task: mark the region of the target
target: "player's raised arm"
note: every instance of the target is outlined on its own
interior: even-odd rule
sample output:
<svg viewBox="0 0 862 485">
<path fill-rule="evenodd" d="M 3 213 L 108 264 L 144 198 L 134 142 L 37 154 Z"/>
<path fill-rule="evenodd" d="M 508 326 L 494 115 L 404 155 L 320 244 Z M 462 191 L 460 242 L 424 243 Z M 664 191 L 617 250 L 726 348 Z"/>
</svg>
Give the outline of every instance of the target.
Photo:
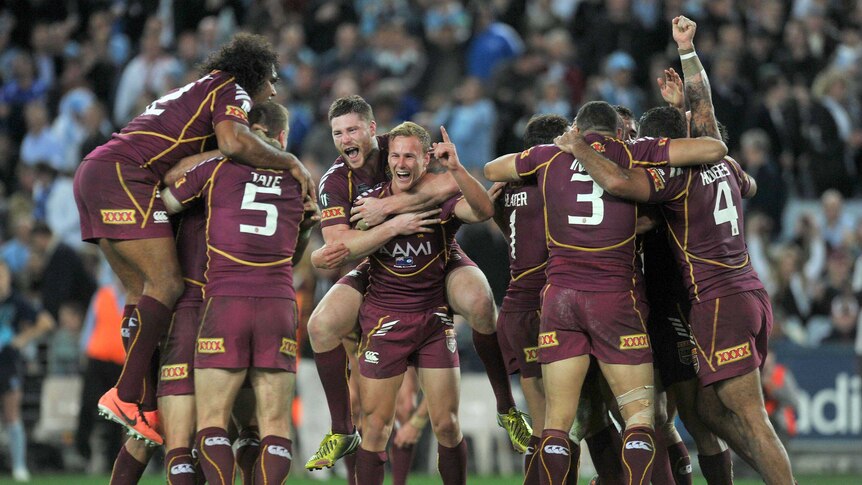
<svg viewBox="0 0 862 485">
<path fill-rule="evenodd" d="M 672 34 L 677 44 L 683 71 L 685 91 L 691 109 L 690 136 L 694 137 L 705 136 L 721 139 L 711 97 L 711 89 L 707 75 L 699 59 L 693 43 L 697 26 L 695 22 L 683 16 L 679 16 L 673 19 Z"/>
<path fill-rule="evenodd" d="M 464 197 L 455 206 L 455 215 L 462 221 L 466 223 L 474 223 L 486 220 L 493 216 L 494 212 L 493 202 L 483 186 L 461 165 L 455 145 L 451 142 L 445 128 L 441 126 L 441 130 L 443 141 L 439 143 L 435 143 L 432 147 L 435 158 L 451 173 Z"/>
</svg>

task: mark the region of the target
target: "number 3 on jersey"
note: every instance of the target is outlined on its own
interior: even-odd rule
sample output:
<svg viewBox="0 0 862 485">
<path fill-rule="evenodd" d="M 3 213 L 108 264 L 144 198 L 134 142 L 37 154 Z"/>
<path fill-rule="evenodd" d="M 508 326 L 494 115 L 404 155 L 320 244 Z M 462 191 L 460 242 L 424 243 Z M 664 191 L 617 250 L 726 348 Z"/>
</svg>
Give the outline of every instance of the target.
<svg viewBox="0 0 862 485">
<path fill-rule="evenodd" d="M 604 202 L 601 198 L 604 192 L 603 188 L 594 182 L 592 178 L 586 173 L 574 173 L 571 177 L 571 182 L 586 181 L 591 182 L 592 186 L 592 192 L 577 195 L 577 202 L 587 202 L 591 204 L 590 216 L 578 216 L 568 215 L 568 223 L 575 225 L 589 225 L 593 226 L 598 225 L 603 221 L 604 213 Z"/>
<path fill-rule="evenodd" d="M 239 232 L 266 236 L 271 236 L 275 233 L 276 229 L 278 214 L 277 208 L 274 204 L 254 201 L 258 193 L 266 194 L 281 195 L 281 187 L 261 187 L 251 183 L 246 183 L 245 190 L 241 205 L 241 209 L 245 210 L 262 211 L 266 213 L 265 225 L 259 226 L 244 224 L 240 224 Z"/>
<path fill-rule="evenodd" d="M 734 205 L 729 184 L 726 180 L 718 183 L 718 192 L 715 203 L 713 215 L 716 226 L 730 222 L 732 236 L 739 236 L 738 212 L 736 206 Z M 723 200 L 725 207 L 721 208 Z"/>
</svg>

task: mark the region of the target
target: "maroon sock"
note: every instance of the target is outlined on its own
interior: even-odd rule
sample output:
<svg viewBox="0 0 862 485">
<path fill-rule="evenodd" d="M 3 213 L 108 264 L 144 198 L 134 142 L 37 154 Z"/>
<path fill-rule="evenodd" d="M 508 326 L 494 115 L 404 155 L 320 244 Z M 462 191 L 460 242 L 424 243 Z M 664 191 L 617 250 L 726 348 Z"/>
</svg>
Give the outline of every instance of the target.
<svg viewBox="0 0 862 485">
<path fill-rule="evenodd" d="M 142 402 L 143 394 L 143 383 L 149 373 L 151 360 L 160 340 L 165 333 L 169 325 L 171 316 L 171 310 L 157 300 L 144 295 L 140 300 L 132 317 L 129 318 L 129 326 L 137 319 L 138 333 L 131 341 L 122 373 L 116 385 L 120 399 L 126 402 Z"/>
<path fill-rule="evenodd" d="M 384 466 L 387 460 L 386 451 L 378 452 L 367 451 L 360 447 L 355 454 L 356 455 L 355 468 L 355 482 L 364 485 L 382 485 L 384 480 L 385 468 Z"/>
<path fill-rule="evenodd" d="M 415 455 L 416 449 L 415 445 L 411 444 L 403 447 L 392 445 L 389 450 L 392 474 L 392 481 L 393 485 L 406 485 L 409 472 Z"/>
<path fill-rule="evenodd" d="M 286 438 L 272 435 L 267 435 L 260 440 L 260 451 L 258 459 L 255 465 L 254 478 L 254 484 L 259 485 L 281 485 L 287 478 L 291 467 L 292 453 L 292 441 Z"/>
<path fill-rule="evenodd" d="M 346 352 L 343 346 L 340 345 L 329 351 L 314 354 L 314 359 L 327 401 L 332 422 L 332 433 L 348 434 L 354 432 L 354 426 L 351 415 L 350 397 L 348 383 L 348 360 Z"/>
<path fill-rule="evenodd" d="M 206 480 L 202 465 L 201 464 L 201 455 L 197 448 L 195 447 L 191 449 L 192 462 L 195 468 L 196 485 L 206 485 Z"/>
<path fill-rule="evenodd" d="M 655 460 L 656 448 L 655 432 L 650 428 L 643 426 L 636 426 L 625 430 L 623 437 L 622 461 L 624 466 L 624 479 L 626 483 L 633 485 L 642 485 L 650 483 L 652 472 L 652 466 Z"/>
<path fill-rule="evenodd" d="M 156 347 L 150 362 L 149 370 L 145 375 L 143 386 L 144 391 L 141 403 L 141 407 L 142 411 L 149 412 L 154 411 L 158 409 L 157 396 L 157 384 L 159 381 L 160 359 L 160 350 Z"/>
<path fill-rule="evenodd" d="M 673 474 L 675 479 L 676 485 L 692 485 L 693 481 L 692 476 L 692 468 L 689 454 L 684 442 L 680 441 L 667 447 L 667 451 Z"/>
<path fill-rule="evenodd" d="M 121 335 L 124 351 L 128 352 L 128 347 L 132 337 L 131 334 L 133 330 L 137 334 L 137 324 L 133 327 L 129 327 L 129 318 L 133 315 L 136 305 L 128 304 L 124 306 L 121 323 Z"/>
<path fill-rule="evenodd" d="M 512 394 L 510 382 L 503 357 L 497 337 L 497 333 L 487 334 L 481 334 L 473 329 L 472 334 L 473 345 L 480 359 L 483 363 L 490 383 L 494 392 L 496 400 L 497 413 L 504 414 L 508 412 L 511 408 L 515 407 L 515 402 Z"/>
<path fill-rule="evenodd" d="M 235 461 L 227 431 L 221 428 L 210 427 L 198 431 L 195 440 L 196 446 L 199 451 L 200 463 L 208 484 L 213 485 L 234 485 Z"/>
<path fill-rule="evenodd" d="M 114 463 L 110 480 L 110 485 L 136 485 L 139 481 L 147 465 L 146 463 L 141 463 L 130 454 L 124 446 L 122 446 Z"/>
<path fill-rule="evenodd" d="M 576 452 L 577 447 L 568 438 L 568 433 L 555 429 L 545 429 L 542 433 L 538 452 L 540 485 L 566 485 L 570 473 L 577 475 L 577 470 L 570 470 L 571 464 L 571 455 Z"/>
<path fill-rule="evenodd" d="M 536 436 L 531 436 L 528 443 L 527 449 L 524 456 L 524 475 L 525 477 L 523 485 L 538 485 L 539 483 L 538 461 L 536 459 L 538 456 L 538 449 L 541 438 Z"/>
<path fill-rule="evenodd" d="M 733 485 L 732 461 L 729 449 L 718 454 L 712 455 L 698 455 L 701 472 L 709 485 Z"/>
<path fill-rule="evenodd" d="M 345 456 L 341 459 L 344 462 L 347 473 L 348 485 L 357 485 L 356 478 L 357 453 L 352 453 Z"/>
<path fill-rule="evenodd" d="M 235 454 L 237 466 L 240 472 L 243 485 L 251 485 L 253 482 L 255 462 L 257 461 L 261 444 L 257 427 L 251 426 L 243 428 L 239 435 Z"/>
<path fill-rule="evenodd" d="M 655 452 L 652 469 L 652 480 L 657 484 L 664 484 L 673 485 L 675 481 L 674 476 L 665 441 L 663 440 L 661 436 L 657 436 L 656 439 Z"/>
<path fill-rule="evenodd" d="M 588 450 L 597 473 L 603 484 L 612 485 L 623 485 L 623 474 L 622 465 L 620 459 L 622 447 L 622 441 L 619 433 L 614 425 L 610 424 L 598 432 L 586 438 L 586 442 L 588 446 Z"/>
<path fill-rule="evenodd" d="M 467 447 L 464 438 L 453 448 L 446 447 L 438 443 L 437 451 L 438 453 L 438 462 L 437 467 L 444 485 L 465 485 L 467 478 Z"/>
<path fill-rule="evenodd" d="M 167 485 L 196 485 L 195 468 L 192 457 L 190 448 L 186 447 L 181 448 L 175 448 L 168 451 L 165 457 L 165 463 L 166 479 Z"/>
</svg>

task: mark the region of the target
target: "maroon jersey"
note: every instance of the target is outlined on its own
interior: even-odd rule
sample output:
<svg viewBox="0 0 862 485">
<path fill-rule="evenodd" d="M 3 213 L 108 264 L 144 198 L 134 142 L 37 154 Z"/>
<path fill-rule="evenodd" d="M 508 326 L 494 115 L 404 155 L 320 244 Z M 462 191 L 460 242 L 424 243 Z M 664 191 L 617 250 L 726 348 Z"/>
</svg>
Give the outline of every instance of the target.
<svg viewBox="0 0 862 485">
<path fill-rule="evenodd" d="M 662 211 L 667 222 L 676 261 L 680 264 L 691 301 L 704 301 L 745 291 L 764 288 L 756 272 L 752 267 L 743 234 L 744 224 L 742 209 L 742 197 L 750 188 L 749 181 L 736 161 L 728 157 L 714 165 L 703 165 L 689 169 L 671 168 L 647 168 L 651 187 L 650 202 L 663 202 Z"/>
<path fill-rule="evenodd" d="M 540 309 L 540 292 L 546 281 L 545 270 L 548 259 L 548 248 L 545 240 L 539 236 L 545 233 L 544 206 L 541 190 L 534 182 L 528 183 L 508 183 L 499 198 L 503 219 L 502 231 L 508 244 L 508 254 L 510 266 L 510 280 L 506 295 L 503 301 L 501 311 L 526 312 Z"/>
<path fill-rule="evenodd" d="M 338 157 L 330 168 L 321 178 L 319 186 L 319 198 L 321 209 L 321 227 L 327 227 L 340 224 L 350 225 L 350 211 L 356 199 L 381 184 L 389 181 L 388 154 L 388 135 L 376 136 L 380 152 L 379 157 L 379 166 L 373 176 L 362 170 L 356 171 L 352 170 L 344 160 L 342 156 Z"/>
<path fill-rule="evenodd" d="M 521 177 L 527 179 L 536 178 L 543 195 L 546 227 L 545 234 L 549 249 L 548 282 L 557 286 L 584 291 L 626 291 L 634 289 L 638 283 L 639 264 L 636 256 L 635 229 L 638 212 L 636 204 L 607 194 L 590 176 L 576 159 L 553 145 L 538 145 L 516 155 L 516 168 Z M 666 165 L 668 158 L 667 138 L 643 138 L 629 145 L 617 139 L 589 133 L 586 140 L 598 151 L 611 160 L 626 168 L 644 165 Z"/>
<path fill-rule="evenodd" d="M 370 256 L 369 283 L 365 301 L 383 309 L 399 312 L 425 311 L 431 308 L 446 305 L 445 273 L 450 252 L 449 248 L 461 223 L 454 215 L 454 207 L 462 197 L 460 193 L 441 204 L 440 224 L 433 227 L 434 233 L 419 233 L 408 236 L 399 236 L 391 240 Z M 370 191 L 368 197 L 385 197 L 391 194 L 391 184 L 388 183 Z"/>
<path fill-rule="evenodd" d="M 202 302 L 202 291 L 205 280 L 205 273 L 207 262 L 206 239 L 206 214 L 202 204 L 196 204 L 181 214 L 181 218 L 177 227 L 175 239 L 180 267 L 184 282 L 184 291 L 175 304 L 176 308 L 198 305 Z"/>
<path fill-rule="evenodd" d="M 292 277 L 292 259 L 296 246 L 303 209 L 300 187 L 296 180 L 278 170 L 258 169 L 234 163 L 222 158 L 215 158 L 202 163 L 188 172 L 170 188 L 172 194 L 185 205 L 199 197 L 205 198 L 207 217 L 206 238 L 208 263 L 205 275 L 206 283 L 204 290 L 206 297 L 219 296 L 275 297 L 295 299 Z"/>
<path fill-rule="evenodd" d="M 161 179 L 170 168 L 184 157 L 205 151 L 205 146 L 215 138 L 214 128 L 219 122 L 228 120 L 248 125 L 247 114 L 253 102 L 247 92 L 236 83 L 231 75 L 221 71 L 214 71 L 200 79 L 170 92 L 153 102 L 108 142 L 92 151 L 86 158 L 126 163 L 149 168 Z"/>
</svg>

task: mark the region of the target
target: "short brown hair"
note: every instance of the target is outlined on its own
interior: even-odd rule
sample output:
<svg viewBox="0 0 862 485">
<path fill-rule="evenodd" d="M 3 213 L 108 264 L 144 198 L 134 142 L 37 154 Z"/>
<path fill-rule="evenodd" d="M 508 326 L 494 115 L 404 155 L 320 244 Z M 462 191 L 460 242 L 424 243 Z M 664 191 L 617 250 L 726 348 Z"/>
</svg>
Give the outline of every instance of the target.
<svg viewBox="0 0 862 485">
<path fill-rule="evenodd" d="M 330 106 L 327 119 L 331 122 L 334 118 L 348 114 L 355 113 L 368 122 L 374 121 L 373 110 L 368 102 L 358 95 L 352 95 L 336 99 Z"/>
<path fill-rule="evenodd" d="M 428 151 L 431 144 L 431 139 L 430 135 L 426 129 L 419 125 L 409 121 L 405 121 L 394 128 L 388 133 L 390 141 L 391 140 L 398 136 L 409 137 L 414 137 L 418 138 L 424 151 Z"/>
</svg>

